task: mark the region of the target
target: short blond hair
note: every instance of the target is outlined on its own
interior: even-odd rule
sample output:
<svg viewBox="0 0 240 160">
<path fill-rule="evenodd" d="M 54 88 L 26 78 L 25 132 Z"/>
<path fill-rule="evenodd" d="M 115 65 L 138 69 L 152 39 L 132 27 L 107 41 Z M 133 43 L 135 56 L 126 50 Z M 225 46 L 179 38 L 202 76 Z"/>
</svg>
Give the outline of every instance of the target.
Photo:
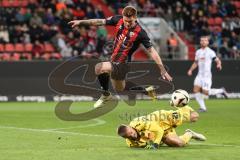
<svg viewBox="0 0 240 160">
<path fill-rule="evenodd" d="M 137 15 L 137 9 L 135 7 L 131 6 L 127 6 L 123 9 L 122 14 L 123 16 L 130 17 L 134 16 L 135 18 Z"/>
</svg>

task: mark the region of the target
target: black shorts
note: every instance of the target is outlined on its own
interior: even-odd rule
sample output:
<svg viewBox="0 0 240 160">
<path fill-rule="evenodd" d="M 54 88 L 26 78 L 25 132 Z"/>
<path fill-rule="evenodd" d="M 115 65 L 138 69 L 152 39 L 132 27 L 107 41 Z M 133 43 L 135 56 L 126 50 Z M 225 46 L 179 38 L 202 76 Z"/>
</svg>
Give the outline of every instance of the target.
<svg viewBox="0 0 240 160">
<path fill-rule="evenodd" d="M 125 80 L 126 76 L 126 75 L 129 71 L 129 65 L 127 63 L 123 63 L 111 62 L 112 66 L 111 79 L 116 80 Z"/>
</svg>

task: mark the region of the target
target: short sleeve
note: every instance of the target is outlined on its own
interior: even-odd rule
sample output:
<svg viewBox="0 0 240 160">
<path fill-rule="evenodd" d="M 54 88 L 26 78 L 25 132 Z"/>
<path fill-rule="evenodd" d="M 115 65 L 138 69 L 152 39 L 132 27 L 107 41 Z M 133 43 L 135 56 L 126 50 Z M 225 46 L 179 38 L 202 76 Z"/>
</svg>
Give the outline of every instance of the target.
<svg viewBox="0 0 240 160">
<path fill-rule="evenodd" d="M 142 29 L 140 33 L 140 41 L 146 49 L 147 49 L 153 46 L 151 41 L 149 37 L 144 29 Z"/>
<path fill-rule="evenodd" d="M 195 56 L 195 61 L 198 61 L 198 51 L 196 51 Z"/>
<path fill-rule="evenodd" d="M 113 16 L 106 18 L 106 25 L 116 26 L 118 22 L 122 17 L 123 16 L 117 15 L 115 16 Z"/>
</svg>

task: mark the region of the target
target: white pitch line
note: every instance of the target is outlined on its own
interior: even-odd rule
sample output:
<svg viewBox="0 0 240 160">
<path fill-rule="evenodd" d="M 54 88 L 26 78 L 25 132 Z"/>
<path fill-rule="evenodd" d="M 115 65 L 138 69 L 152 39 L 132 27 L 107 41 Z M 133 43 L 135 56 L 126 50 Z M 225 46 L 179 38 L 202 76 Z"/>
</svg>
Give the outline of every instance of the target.
<svg viewBox="0 0 240 160">
<path fill-rule="evenodd" d="M 116 136 L 105 135 L 95 134 L 82 133 L 76 132 L 60 131 L 56 131 L 44 129 L 40 129 L 26 128 L 22 128 L 11 126 L 0 126 L 0 128 L 5 129 L 20 130 L 24 131 L 37 132 L 53 133 L 59 134 L 63 134 L 76 135 L 88 136 L 97 137 L 114 138 L 119 138 Z"/>
<path fill-rule="evenodd" d="M 203 142 L 203 143 L 192 142 L 188 144 L 193 145 L 198 145 L 207 146 L 211 146 L 224 147 L 240 147 L 239 145 L 234 145 L 220 144 L 215 144 L 207 143 Z"/>
<path fill-rule="evenodd" d="M 118 139 L 120 138 L 116 136 L 107 135 L 93 134 L 84 133 L 74 132 L 58 131 L 50 130 L 40 129 L 26 128 L 22 128 L 11 126 L 0 126 L 0 128 L 5 129 L 9 129 L 18 130 L 34 132 L 39 132 L 52 133 L 61 134 L 78 135 L 84 136 L 97 137 L 111 138 L 115 139 L 119 138 Z M 207 143 L 203 142 L 203 143 L 192 142 L 188 144 L 192 145 L 196 145 L 207 146 L 226 147 L 240 147 L 239 145 L 234 145 L 218 144 Z"/>
<path fill-rule="evenodd" d="M 71 126 L 72 127 L 58 128 L 47 129 L 45 130 L 53 131 L 64 130 L 71 129 L 82 128 L 93 127 L 105 124 L 106 122 L 106 121 L 99 119 L 92 119 L 97 122 L 96 123 L 85 125 Z"/>
<path fill-rule="evenodd" d="M 74 126 L 63 128 L 50 128 L 45 130 L 65 130 L 70 129 L 81 128 L 85 128 L 97 126 L 102 125 L 106 123 L 106 121 L 99 119 L 94 119 L 92 120 L 97 121 L 96 123 L 84 125 L 80 125 Z M 16 117 L 14 118 L 19 117 L 24 117 L 22 116 L 17 115 L 19 116 L 17 116 L 13 115 L 15 116 L 9 115 L 5 116 L 4 114 L 4 117 Z M 38 118 L 50 118 L 47 116 L 38 116 Z"/>
</svg>

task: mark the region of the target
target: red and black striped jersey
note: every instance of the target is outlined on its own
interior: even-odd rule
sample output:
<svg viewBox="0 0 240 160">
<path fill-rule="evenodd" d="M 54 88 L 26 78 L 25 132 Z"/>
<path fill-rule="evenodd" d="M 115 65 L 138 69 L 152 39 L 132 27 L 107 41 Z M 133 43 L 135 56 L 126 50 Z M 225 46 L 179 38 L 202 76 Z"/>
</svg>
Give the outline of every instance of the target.
<svg viewBox="0 0 240 160">
<path fill-rule="evenodd" d="M 119 15 L 111 17 L 110 17 L 106 19 L 106 25 L 110 25 L 115 26 L 115 30 L 116 36 L 115 36 L 113 52 L 111 57 L 111 61 L 114 62 L 116 62 L 123 63 L 127 61 L 131 61 L 131 57 L 134 52 L 136 51 L 140 44 L 143 44 L 144 47 L 148 49 L 148 48 L 152 47 L 152 44 L 149 37 L 146 32 L 139 24 L 140 23 L 136 23 L 136 26 L 130 29 L 125 28 L 123 22 L 123 17 Z"/>
</svg>

